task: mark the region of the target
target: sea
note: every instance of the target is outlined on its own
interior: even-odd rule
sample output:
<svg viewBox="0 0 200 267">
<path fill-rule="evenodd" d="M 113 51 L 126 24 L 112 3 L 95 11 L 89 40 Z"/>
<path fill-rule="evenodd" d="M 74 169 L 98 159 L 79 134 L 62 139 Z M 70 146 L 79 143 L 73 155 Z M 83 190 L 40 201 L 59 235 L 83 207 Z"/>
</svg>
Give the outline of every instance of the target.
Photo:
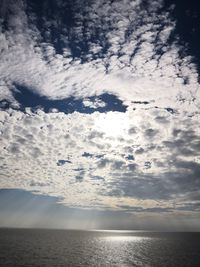
<svg viewBox="0 0 200 267">
<path fill-rule="evenodd" d="M 181 233 L 134 231 L 99 231 L 57 230 L 31 229 L 2 229 L 0 231 L 0 267 L 62 267 L 90 266 L 99 267 L 113 266 L 123 267 L 127 266 L 156 267 L 200 267 L 200 233 Z"/>
</svg>

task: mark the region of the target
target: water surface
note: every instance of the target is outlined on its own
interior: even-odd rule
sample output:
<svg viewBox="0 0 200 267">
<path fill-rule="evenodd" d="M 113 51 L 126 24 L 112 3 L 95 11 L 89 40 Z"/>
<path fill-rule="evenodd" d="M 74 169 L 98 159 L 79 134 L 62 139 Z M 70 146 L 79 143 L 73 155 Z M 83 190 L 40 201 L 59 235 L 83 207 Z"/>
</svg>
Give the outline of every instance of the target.
<svg viewBox="0 0 200 267">
<path fill-rule="evenodd" d="M 58 267 L 63 266 L 92 266 L 96 267 L 101 266 L 120 266 L 163 267 L 178 266 L 182 267 L 191 266 L 191 267 L 200 266 L 200 233 L 161 233 L 151 232 L 125 231 L 83 231 L 61 230 L 16 229 L 0 229 L 0 267 L 23 267 L 36 266 L 49 267 L 54 266 Z"/>
</svg>

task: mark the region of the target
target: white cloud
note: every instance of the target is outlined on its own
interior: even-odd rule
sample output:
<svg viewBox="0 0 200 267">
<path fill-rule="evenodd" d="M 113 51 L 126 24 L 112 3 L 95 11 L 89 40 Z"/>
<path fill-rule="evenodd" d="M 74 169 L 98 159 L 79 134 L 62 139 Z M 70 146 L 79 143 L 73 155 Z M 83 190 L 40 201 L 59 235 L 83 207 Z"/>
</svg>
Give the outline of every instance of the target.
<svg viewBox="0 0 200 267">
<path fill-rule="evenodd" d="M 82 49 L 77 43 L 86 42 L 89 48 L 86 61 L 80 64 L 80 59 L 72 60 L 73 52 L 66 44 L 63 55 L 57 54 L 55 47 L 50 43 L 40 42 L 41 38 L 40 30 L 35 25 L 29 24 L 28 20 L 34 22 L 33 13 L 27 17 L 21 0 L 10 9 L 14 10 L 14 16 L 10 15 L 8 22 L 11 29 L 1 33 L 1 62 L 0 75 L 4 88 L 1 92 L 1 98 L 8 98 L 13 102 L 9 92 L 13 83 L 24 85 L 38 93 L 52 99 L 62 99 L 73 95 L 80 98 L 101 94 L 103 92 L 112 92 L 125 101 L 138 100 L 154 100 L 156 106 L 168 106 L 189 112 L 197 112 L 197 107 L 189 103 L 193 100 L 197 104 L 197 95 L 199 91 L 199 86 L 197 82 L 197 71 L 190 57 L 179 59 L 179 52 L 182 48 L 175 41 L 172 45 L 166 44 L 169 36 L 175 25 L 167 11 L 159 12 L 163 1 L 155 1 L 148 6 L 149 13 L 141 7 L 141 1 L 136 1 L 125 4 L 121 2 L 109 2 L 99 1 L 85 7 L 86 16 L 77 13 L 75 3 L 75 24 L 72 29 L 72 35 L 64 36 L 69 44 L 71 38 L 76 32 L 77 36 L 76 43 L 77 49 Z M 46 19 L 46 24 L 52 25 L 53 21 Z M 87 21 L 86 26 L 82 26 L 83 18 Z M 94 38 L 96 29 L 101 32 Z M 105 50 L 101 58 L 99 52 L 103 49 Z M 187 76 L 188 84 L 183 84 Z M 183 104 L 180 99 L 186 99 Z M 67 25 L 63 25 L 63 32 Z M 85 30 L 88 37 L 84 37 Z M 104 49 L 108 44 L 108 50 Z M 55 28 L 59 26 L 54 23 Z M 158 52 L 158 48 L 163 52 Z"/>
<path fill-rule="evenodd" d="M 63 29 L 60 35 L 65 44 L 62 55 L 58 53 L 55 45 L 43 37 L 41 31 L 36 27 L 34 13 L 27 15 L 21 0 L 10 7 L 15 13 L 8 20 L 9 29 L 1 31 L 0 40 L 1 61 L 0 70 L 1 85 L 0 98 L 9 100 L 13 106 L 19 104 L 14 99 L 11 92 L 15 84 L 20 84 L 41 95 L 53 99 L 61 99 L 72 96 L 84 99 L 83 104 L 87 107 L 104 107 L 105 103 L 99 100 L 97 96 L 106 92 L 114 93 L 127 104 L 129 109 L 124 113 L 111 112 L 103 114 L 97 112 L 90 114 L 75 113 L 67 115 L 56 111 L 46 114 L 41 110 L 34 114 L 27 108 L 25 113 L 11 109 L 0 112 L 1 166 L 0 187 L 5 188 L 17 188 L 34 190 L 54 196 L 63 197 L 63 202 L 69 206 L 119 208 L 123 196 L 123 203 L 140 207 L 139 201 L 145 200 L 146 207 L 150 208 L 172 206 L 172 202 L 180 201 L 184 204 L 185 200 L 181 194 L 182 189 L 183 195 L 194 195 L 197 190 L 185 181 L 184 171 L 188 171 L 192 178 L 192 184 L 198 175 L 199 153 L 199 92 L 199 85 L 197 81 L 197 71 L 191 57 L 179 58 L 179 51 L 182 49 L 175 40 L 172 44 L 166 43 L 175 25 L 167 11 L 160 11 L 163 1 L 153 1 L 147 10 L 141 7 L 141 1 L 95 1 L 89 6 L 85 6 L 82 13 L 77 13 L 77 1 L 74 6 L 76 20 L 69 33 L 64 25 L 60 25 L 58 21 L 45 19 L 44 23 L 47 27 L 46 36 L 51 36 L 49 24 Z M 69 42 L 74 42 L 74 46 L 82 52 L 76 58 Z M 185 187 L 179 189 L 177 179 L 183 177 Z M 79 42 L 86 43 L 89 51 L 82 51 Z M 66 163 L 60 166 L 55 163 L 64 159 Z M 91 101 L 88 96 L 96 96 L 95 100 Z M 132 163 L 128 158 L 131 154 L 134 158 Z M 60 1 L 61 6 L 65 7 L 64 2 Z M 86 22 L 83 27 L 83 18 Z"/>
<path fill-rule="evenodd" d="M 199 148 L 199 137 L 198 129 L 193 129 L 193 125 L 199 121 L 198 115 L 188 120 L 183 120 L 177 115 L 173 115 L 166 111 L 160 110 L 149 112 L 149 110 L 128 111 L 123 113 L 110 112 L 106 114 L 94 113 L 89 115 L 77 113 L 66 115 L 62 113 L 52 113 L 46 114 L 41 111 L 37 114 L 25 114 L 19 111 L 1 112 L 1 174 L 0 183 L 2 188 L 17 188 L 34 190 L 54 196 L 63 197 L 63 202 L 70 206 L 91 206 L 113 208 L 114 206 L 109 204 L 110 199 L 115 199 L 115 206 L 117 210 L 117 199 L 119 192 L 126 198 L 157 200 L 166 198 L 166 193 L 169 197 L 169 204 L 185 194 L 197 190 L 194 180 L 199 175 L 193 172 L 193 166 L 198 172 Z M 102 116 L 106 119 L 117 114 L 127 125 L 119 131 L 110 131 L 108 127 L 99 127 L 98 122 L 102 120 Z M 173 189 L 177 186 L 177 179 L 185 179 L 182 173 L 189 172 L 192 180 L 187 182 L 191 186 L 181 191 Z M 159 115 L 165 116 L 169 121 L 163 130 L 163 124 L 154 119 Z M 182 144 L 187 145 L 188 152 L 182 151 Z M 65 160 L 66 164 L 60 165 L 56 164 L 60 160 Z M 135 131 L 132 135 L 127 134 L 134 127 Z M 132 155 L 133 159 L 129 161 L 128 156 Z M 197 165 L 191 165 L 195 159 Z M 158 187 L 161 190 L 158 197 Z M 103 179 L 94 179 L 99 176 Z M 166 205 L 167 201 L 159 206 Z M 109 201 L 105 200 L 107 194 Z M 145 185 L 145 189 L 140 188 Z"/>
</svg>

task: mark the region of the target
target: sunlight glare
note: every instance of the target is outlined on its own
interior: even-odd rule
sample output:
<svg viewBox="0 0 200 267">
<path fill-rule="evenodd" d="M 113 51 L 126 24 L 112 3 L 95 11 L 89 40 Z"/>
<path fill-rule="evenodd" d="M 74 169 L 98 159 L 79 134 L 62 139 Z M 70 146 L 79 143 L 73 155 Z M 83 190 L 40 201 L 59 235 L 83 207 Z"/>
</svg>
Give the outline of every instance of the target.
<svg viewBox="0 0 200 267">
<path fill-rule="evenodd" d="M 95 124 L 95 128 L 99 131 L 104 132 L 106 136 L 113 137 L 122 137 L 128 133 L 129 123 L 129 119 L 126 113 L 114 112 L 109 112 L 102 114 L 104 113 L 99 114 L 99 116 L 96 120 Z"/>
<path fill-rule="evenodd" d="M 148 237 L 137 236 L 125 235 L 115 235 L 111 236 L 108 236 L 104 238 L 108 241 L 124 242 L 128 241 L 135 242 L 140 242 L 144 240 L 145 238 L 145 241 Z"/>
</svg>

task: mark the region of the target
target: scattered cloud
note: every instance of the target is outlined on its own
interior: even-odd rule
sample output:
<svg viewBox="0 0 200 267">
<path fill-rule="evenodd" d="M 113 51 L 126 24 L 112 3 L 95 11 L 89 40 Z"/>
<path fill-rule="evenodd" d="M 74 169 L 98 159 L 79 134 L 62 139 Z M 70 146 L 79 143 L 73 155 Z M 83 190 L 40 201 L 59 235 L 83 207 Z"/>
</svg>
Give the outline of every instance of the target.
<svg viewBox="0 0 200 267">
<path fill-rule="evenodd" d="M 199 191 L 199 178 L 200 168 L 198 143 L 200 142 L 197 128 L 192 127 L 200 120 L 197 115 L 189 119 L 181 120 L 180 116 L 167 114 L 167 111 L 161 111 L 157 110 L 150 113 L 149 110 L 130 111 L 125 113 L 121 113 L 123 120 L 128 122 L 124 132 L 119 131 L 115 136 L 104 127 L 100 135 L 97 130 L 97 121 L 101 120 L 101 116 L 111 116 L 96 112 L 92 114 L 73 113 L 73 114 L 39 112 L 26 114 L 20 111 L 10 110 L 1 112 L 1 166 L 0 183 L 3 188 L 10 188 L 33 189 L 53 196 L 62 197 L 65 204 L 71 206 L 109 207 L 110 200 L 106 203 L 105 195 L 115 198 L 122 196 L 130 198 L 155 200 L 161 209 L 164 204 L 181 203 L 188 202 L 188 198 Z M 163 125 L 153 118 L 164 112 L 170 121 L 162 130 Z M 163 133 L 153 139 L 145 134 L 150 129 Z M 136 130 L 134 135 L 129 135 L 129 131 L 133 126 Z M 188 153 L 183 153 L 183 145 L 187 149 Z M 119 208 L 117 201 L 113 208 Z M 151 113 L 152 119 L 148 119 Z"/>
<path fill-rule="evenodd" d="M 37 2 L 30 5 L 27 1 L 17 0 L 14 5 L 12 2 L 4 3 L 1 13 L 3 13 L 5 18 L 2 22 L 1 43 L 1 65 L 0 74 L 2 82 L 1 98 L 11 102 L 13 106 L 18 104 L 11 93 L 16 84 L 29 88 L 34 93 L 51 100 L 65 99 L 72 96 L 84 100 L 84 105 L 92 107 L 103 107 L 103 102 L 95 98 L 92 105 L 86 98 L 104 93 L 111 93 L 128 103 L 132 102 L 136 107 L 140 103 L 145 106 L 149 104 L 163 108 L 178 109 L 182 111 L 193 112 L 197 111 L 199 88 L 197 80 L 197 71 L 191 57 L 187 56 L 180 59 L 179 54 L 183 49 L 175 39 L 173 43 L 168 42 L 176 23 L 170 18 L 170 11 L 163 9 L 163 1 L 154 1 L 143 6 L 143 1 L 129 1 L 125 4 L 118 1 L 110 1 L 106 3 L 102 1 L 94 2 L 81 8 L 83 1 L 78 1 L 66 3 L 62 1 L 56 2 L 53 11 L 46 0 L 46 6 L 50 15 L 42 11 L 44 7 Z M 68 22 L 62 9 L 68 11 L 72 9 Z M 35 13 L 39 7 L 42 13 Z"/>
<path fill-rule="evenodd" d="M 92 1 L 88 4 L 81 1 L 56 1 L 54 6 L 48 5 L 49 1 L 44 1 L 44 5 L 38 1 L 3 1 L 0 11 L 2 18 L 0 22 L 0 109 L 0 137 L 1 153 L 0 188 L 17 188 L 25 190 L 35 190 L 40 193 L 56 197 L 69 207 L 93 208 L 143 213 L 175 212 L 184 211 L 199 211 L 200 143 L 199 121 L 200 89 L 198 81 L 198 71 L 193 59 L 180 43 L 177 36 L 172 38 L 176 23 L 171 16 L 172 7 L 164 9 L 164 1 L 130 1 Z"/>
</svg>

